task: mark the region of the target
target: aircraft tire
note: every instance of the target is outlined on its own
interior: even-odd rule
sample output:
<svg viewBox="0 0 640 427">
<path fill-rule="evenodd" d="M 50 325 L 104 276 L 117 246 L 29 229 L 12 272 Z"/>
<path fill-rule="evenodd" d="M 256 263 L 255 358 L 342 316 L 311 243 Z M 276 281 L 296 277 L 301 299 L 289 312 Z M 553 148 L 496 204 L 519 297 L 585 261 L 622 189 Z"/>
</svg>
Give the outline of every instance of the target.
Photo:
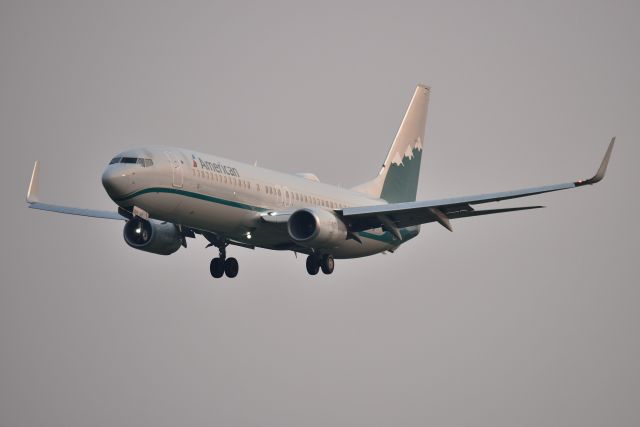
<svg viewBox="0 0 640 427">
<path fill-rule="evenodd" d="M 334 269 L 335 263 L 332 255 L 328 254 L 329 255 L 324 255 L 321 259 L 320 265 L 323 273 L 328 275 L 333 273 Z"/>
<path fill-rule="evenodd" d="M 221 278 L 223 275 L 225 271 L 225 265 L 224 261 L 220 258 L 214 258 L 211 260 L 210 267 L 210 272 L 213 278 Z"/>
<path fill-rule="evenodd" d="M 227 258 L 225 262 L 224 263 L 224 273 L 225 273 L 227 277 L 232 278 L 236 277 L 239 271 L 239 266 L 238 262 L 235 258 L 231 257 L 232 258 Z"/>
<path fill-rule="evenodd" d="M 307 256 L 306 265 L 307 272 L 311 275 L 315 275 L 319 272 L 320 266 L 320 265 L 319 261 L 317 257 L 312 255 Z"/>
</svg>

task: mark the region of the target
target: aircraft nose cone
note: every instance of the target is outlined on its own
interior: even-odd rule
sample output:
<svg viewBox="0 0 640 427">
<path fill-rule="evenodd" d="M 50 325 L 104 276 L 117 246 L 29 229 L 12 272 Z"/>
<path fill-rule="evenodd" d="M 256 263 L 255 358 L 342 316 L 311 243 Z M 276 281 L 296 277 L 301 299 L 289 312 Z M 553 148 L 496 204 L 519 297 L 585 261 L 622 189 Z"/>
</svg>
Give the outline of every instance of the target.
<svg viewBox="0 0 640 427">
<path fill-rule="evenodd" d="M 102 176 L 102 184 L 108 194 L 113 200 L 121 197 L 127 193 L 128 179 L 126 172 L 120 168 L 109 166 L 104 172 Z"/>
</svg>

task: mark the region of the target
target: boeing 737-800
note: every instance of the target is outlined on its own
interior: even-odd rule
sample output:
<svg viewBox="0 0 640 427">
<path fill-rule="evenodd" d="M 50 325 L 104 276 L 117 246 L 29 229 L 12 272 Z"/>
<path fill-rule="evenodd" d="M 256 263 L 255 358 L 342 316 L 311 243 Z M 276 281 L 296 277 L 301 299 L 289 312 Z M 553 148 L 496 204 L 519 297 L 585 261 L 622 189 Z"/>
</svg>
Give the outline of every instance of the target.
<svg viewBox="0 0 640 427">
<path fill-rule="evenodd" d="M 132 248 L 166 256 L 187 245 L 187 239 L 199 234 L 219 250 L 219 256 L 212 259 L 209 270 L 213 277 L 236 277 L 239 269 L 237 259 L 225 256 L 227 245 L 290 251 L 307 254 L 306 267 L 309 274 L 331 274 L 334 269 L 334 259 L 362 257 L 393 250 L 418 235 L 421 224 L 435 222 L 450 230 L 452 219 L 538 208 L 542 206 L 473 209 L 475 205 L 563 190 L 597 183 L 604 177 L 615 139 L 611 141 L 597 173 L 591 179 L 512 191 L 435 200 L 416 201 L 430 87 L 418 85 L 394 141 L 378 174 L 373 180 L 349 189 L 322 183 L 311 173 L 291 175 L 185 149 L 166 147 L 143 147 L 118 153 L 109 163 L 102 176 L 102 183 L 109 196 L 118 206 L 117 211 L 105 211 L 68 207 L 40 202 L 38 198 L 39 165 L 36 160 L 27 195 L 28 207 L 36 209 L 91 217 L 124 220 L 124 240 Z"/>
</svg>

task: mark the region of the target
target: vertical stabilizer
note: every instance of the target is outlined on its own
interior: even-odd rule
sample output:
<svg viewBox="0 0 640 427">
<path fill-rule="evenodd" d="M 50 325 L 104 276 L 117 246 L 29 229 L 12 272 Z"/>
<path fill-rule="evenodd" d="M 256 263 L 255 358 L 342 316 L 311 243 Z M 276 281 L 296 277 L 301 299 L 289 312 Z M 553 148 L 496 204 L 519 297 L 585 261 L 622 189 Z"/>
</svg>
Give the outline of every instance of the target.
<svg viewBox="0 0 640 427">
<path fill-rule="evenodd" d="M 354 190 L 364 193 L 373 197 L 381 198 L 391 203 L 411 201 L 415 201 L 416 197 L 423 145 L 430 90 L 428 86 L 418 85 L 400 126 L 390 150 L 377 177 L 373 180 L 355 187 Z"/>
</svg>

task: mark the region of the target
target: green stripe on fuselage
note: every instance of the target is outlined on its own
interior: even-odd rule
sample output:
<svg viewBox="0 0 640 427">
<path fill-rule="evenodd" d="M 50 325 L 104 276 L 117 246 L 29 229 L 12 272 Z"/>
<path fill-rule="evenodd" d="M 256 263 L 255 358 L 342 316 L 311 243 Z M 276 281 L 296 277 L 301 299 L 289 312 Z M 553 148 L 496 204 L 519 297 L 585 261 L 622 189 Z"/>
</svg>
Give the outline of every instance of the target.
<svg viewBox="0 0 640 427">
<path fill-rule="evenodd" d="M 176 194 L 188 197 L 224 205 L 257 212 L 267 212 L 269 209 L 232 201 L 202 194 L 174 188 L 152 187 L 138 191 L 126 196 L 115 200 L 117 202 L 123 202 L 144 194 L 153 193 L 165 193 Z"/>
</svg>

